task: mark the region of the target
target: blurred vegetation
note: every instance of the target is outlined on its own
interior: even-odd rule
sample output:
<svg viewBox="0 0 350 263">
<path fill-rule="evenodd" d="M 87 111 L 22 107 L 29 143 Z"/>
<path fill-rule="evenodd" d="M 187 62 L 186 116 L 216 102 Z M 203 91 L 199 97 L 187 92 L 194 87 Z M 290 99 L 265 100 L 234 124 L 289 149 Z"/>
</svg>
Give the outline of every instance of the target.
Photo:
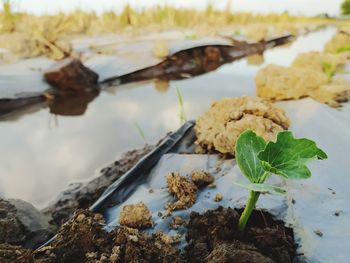
<svg viewBox="0 0 350 263">
<path fill-rule="evenodd" d="M 247 13 L 235 13 L 215 10 L 211 4 L 204 10 L 179 9 L 169 6 L 156 7 L 142 10 L 136 10 L 126 5 L 121 13 L 109 11 L 99 15 L 93 12 L 85 12 L 78 10 L 68 13 L 59 13 L 55 15 L 44 15 L 38 16 L 25 13 L 13 13 L 10 0 L 3 0 L 3 10 L 0 14 L 0 48 L 7 48 L 22 57 L 31 57 L 44 54 L 53 59 L 60 59 L 66 56 L 71 52 L 70 39 L 77 35 L 95 35 L 107 33 L 127 33 L 136 34 L 148 32 L 157 32 L 168 29 L 181 28 L 191 29 L 197 32 L 192 36 L 204 35 L 217 35 L 225 29 L 232 36 L 237 35 L 249 25 L 253 29 L 249 31 L 263 32 L 262 27 L 274 26 L 275 34 L 292 33 L 298 32 L 298 29 L 310 25 L 316 26 L 335 22 L 326 18 L 309 18 L 297 16 L 292 16 L 287 13 L 262 15 Z"/>
<path fill-rule="evenodd" d="M 211 26 L 215 28 L 219 26 L 232 25 L 261 24 L 288 24 L 304 22 L 323 22 L 328 19 L 322 18 L 309 18 L 289 15 L 288 13 L 263 15 L 247 13 L 234 13 L 215 10 L 210 4 L 205 10 L 179 9 L 169 6 L 158 7 L 142 10 L 134 10 L 128 5 L 125 6 L 123 11 L 118 14 L 112 11 L 109 11 L 99 15 L 93 12 L 85 12 L 78 10 L 68 13 L 59 13 L 55 15 L 43 15 L 39 16 L 23 13 L 12 13 L 10 1 L 6 0 L 3 3 L 4 10 L 0 13 L 1 24 L 0 33 L 26 30 L 34 22 L 46 27 L 55 26 L 60 22 L 65 23 L 69 20 L 70 26 L 65 28 L 65 33 L 74 34 L 92 34 L 116 32 L 126 27 L 139 28 L 147 27 L 155 31 L 175 27 L 185 27 L 187 28 L 205 26 Z M 53 20 L 57 22 L 46 25 L 47 20 Z M 29 20 L 32 23 L 28 24 Z"/>
<path fill-rule="evenodd" d="M 12 12 L 12 8 L 10 0 L 3 0 L 3 11 L 1 15 L 2 16 L 1 27 L 1 31 L 8 32 L 13 32 L 15 28 L 16 19 L 16 15 Z"/>
<path fill-rule="evenodd" d="M 341 10 L 343 15 L 350 15 L 350 0 L 344 0 L 341 5 Z"/>
</svg>

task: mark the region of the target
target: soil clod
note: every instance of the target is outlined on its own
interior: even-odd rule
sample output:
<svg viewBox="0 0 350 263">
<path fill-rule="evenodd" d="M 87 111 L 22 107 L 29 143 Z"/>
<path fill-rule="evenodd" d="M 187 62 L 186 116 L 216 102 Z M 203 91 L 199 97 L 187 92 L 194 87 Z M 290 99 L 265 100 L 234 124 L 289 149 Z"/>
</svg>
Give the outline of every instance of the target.
<svg viewBox="0 0 350 263">
<path fill-rule="evenodd" d="M 167 176 L 167 185 L 169 193 L 175 196 L 178 200 L 174 203 L 168 203 L 166 206 L 167 210 L 170 212 L 177 209 L 181 209 L 191 207 L 196 201 L 198 188 L 196 186 L 192 181 L 187 178 L 182 176 L 177 172 L 173 172 Z"/>
<path fill-rule="evenodd" d="M 216 202 L 218 202 L 222 201 L 223 197 L 220 193 L 217 193 L 214 198 L 215 203 Z"/>
<path fill-rule="evenodd" d="M 119 217 L 119 223 L 122 225 L 130 227 L 141 228 L 139 229 L 150 227 L 153 225 L 152 220 L 152 216 L 147 206 L 142 202 L 141 202 L 137 204 L 126 205 L 123 207 Z"/>
<path fill-rule="evenodd" d="M 210 110 L 197 120 L 195 128 L 197 139 L 196 143 L 209 152 L 216 151 L 226 155 L 235 155 L 235 147 L 236 141 L 241 133 L 246 130 L 251 129 L 266 140 L 275 140 L 277 133 L 289 127 L 289 120 L 282 109 L 267 101 L 257 97 L 242 96 L 242 97 L 222 99 L 213 103 Z"/>
<path fill-rule="evenodd" d="M 171 222 L 169 227 L 172 229 L 177 229 L 181 226 L 185 224 L 185 220 L 182 218 L 178 216 L 176 218 L 175 216 Z"/>
<path fill-rule="evenodd" d="M 323 235 L 323 234 L 319 229 L 316 229 L 315 231 L 314 229 L 314 233 L 320 237 L 324 236 Z"/>
<path fill-rule="evenodd" d="M 207 185 L 209 185 L 213 183 L 215 179 L 210 173 L 203 171 L 193 171 L 191 174 L 191 179 L 194 184 L 199 188 L 203 187 Z"/>
</svg>

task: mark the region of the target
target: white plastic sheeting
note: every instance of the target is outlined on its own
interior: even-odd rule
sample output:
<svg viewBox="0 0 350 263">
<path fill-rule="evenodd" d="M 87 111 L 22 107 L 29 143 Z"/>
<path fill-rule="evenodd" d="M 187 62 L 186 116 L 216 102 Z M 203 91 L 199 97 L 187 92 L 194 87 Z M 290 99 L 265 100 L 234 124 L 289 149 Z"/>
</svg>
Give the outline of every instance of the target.
<svg viewBox="0 0 350 263">
<path fill-rule="evenodd" d="M 309 99 L 279 103 L 286 111 L 291 121 L 291 130 L 294 131 L 296 137 L 306 137 L 316 141 L 319 147 L 326 151 L 330 159 L 323 161 L 314 161 L 310 166 L 313 174 L 310 179 L 298 181 L 287 181 L 277 176 L 271 176 L 268 182 L 287 188 L 287 196 L 278 196 L 264 195 L 259 199 L 257 206 L 270 212 L 278 219 L 284 220 L 288 226 L 293 227 L 296 240 L 299 245 L 298 252 L 303 253 L 306 257 L 298 260 L 304 262 L 321 263 L 335 262 L 340 263 L 347 262 L 350 249 L 350 226 L 349 222 L 350 178 L 349 174 L 350 166 L 350 156 L 348 152 L 350 148 L 350 104 L 345 104 L 343 109 L 337 110 Z M 209 209 L 214 209 L 221 205 L 225 207 L 242 207 L 246 202 L 248 195 L 248 191 L 234 184 L 237 182 L 242 182 L 246 180 L 241 174 L 234 160 L 222 160 L 216 155 L 192 155 L 168 154 L 163 156 L 148 178 L 123 204 L 110 208 L 106 215 L 109 229 L 118 225 L 118 218 L 121 207 L 126 204 L 136 203 L 142 201 L 148 206 L 152 214 L 155 225 L 151 231 L 160 229 L 171 235 L 182 233 L 182 245 L 184 245 L 184 227 L 177 231 L 169 229 L 169 224 L 173 216 L 180 216 L 187 220 L 191 211 L 203 212 Z M 178 171 L 184 176 L 194 170 L 205 170 L 211 172 L 215 178 L 216 188 L 205 188 L 199 191 L 197 201 L 190 209 L 174 211 L 172 216 L 164 219 L 158 215 L 158 211 L 164 213 L 164 205 L 168 202 L 173 201 L 166 188 L 166 175 L 171 172 Z M 224 198 L 220 203 L 213 200 L 216 193 L 222 194 Z M 316 234 L 315 230 L 323 233 L 322 237 Z M 148 192 L 153 188 L 153 193 Z M 340 214 L 336 217 L 335 212 Z"/>
</svg>

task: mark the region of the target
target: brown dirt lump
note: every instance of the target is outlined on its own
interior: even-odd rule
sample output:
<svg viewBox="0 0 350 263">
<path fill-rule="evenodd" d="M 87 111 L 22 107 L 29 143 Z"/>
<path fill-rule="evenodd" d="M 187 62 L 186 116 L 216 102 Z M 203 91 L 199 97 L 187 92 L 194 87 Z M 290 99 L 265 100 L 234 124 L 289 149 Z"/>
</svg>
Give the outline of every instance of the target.
<svg viewBox="0 0 350 263">
<path fill-rule="evenodd" d="M 138 228 L 142 229 L 143 228 L 151 227 L 153 225 L 152 220 L 152 216 L 147 206 L 142 202 L 141 202 L 137 204 L 126 205 L 123 207 L 119 217 L 119 223 L 122 225 L 130 227 Z"/>
<path fill-rule="evenodd" d="M 207 112 L 196 121 L 195 130 L 197 138 L 196 143 L 208 151 L 217 151 L 224 154 L 229 154 L 234 156 L 235 152 L 235 145 L 237 139 L 241 133 L 248 129 L 255 131 L 258 135 L 269 141 L 276 138 L 277 133 L 289 127 L 289 120 L 282 109 L 276 106 L 272 103 L 261 98 L 248 96 L 233 98 L 227 98 L 214 102 L 208 112 Z"/>
</svg>

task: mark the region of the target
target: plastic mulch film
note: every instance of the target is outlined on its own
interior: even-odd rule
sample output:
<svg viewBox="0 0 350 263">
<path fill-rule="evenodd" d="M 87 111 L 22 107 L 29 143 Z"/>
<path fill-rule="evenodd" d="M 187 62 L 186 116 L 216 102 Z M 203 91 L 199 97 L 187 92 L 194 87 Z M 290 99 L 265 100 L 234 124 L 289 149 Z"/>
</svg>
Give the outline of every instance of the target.
<svg viewBox="0 0 350 263">
<path fill-rule="evenodd" d="M 287 182 L 279 176 L 271 176 L 268 183 L 287 188 L 287 195 L 281 196 L 263 195 L 257 203 L 257 207 L 266 210 L 293 228 L 296 240 L 299 246 L 298 253 L 305 255 L 298 258 L 298 262 L 344 262 L 348 262 L 348 251 L 350 251 L 350 226 L 349 221 L 350 179 L 349 175 L 350 163 L 348 151 L 350 147 L 350 105 L 345 104 L 342 110 L 334 109 L 309 99 L 304 99 L 299 101 L 279 102 L 279 106 L 285 109 L 292 125 L 290 129 L 294 132 L 296 137 L 306 137 L 316 141 L 319 146 L 327 152 L 329 159 L 321 162 L 314 161 L 310 166 L 313 176 L 307 180 Z M 201 155 L 191 154 L 193 143 L 193 131 L 187 130 L 186 136 L 168 153 L 162 156 L 156 166 L 149 170 L 141 168 L 141 174 L 134 170 L 134 174 L 127 173 L 107 189 L 99 201 L 92 207 L 93 211 L 103 212 L 107 222 L 106 230 L 110 230 L 118 225 L 119 213 L 124 205 L 137 203 L 141 201 L 147 205 L 151 212 L 154 225 L 149 231 L 161 230 L 170 235 L 181 235 L 180 247 L 185 245 L 185 228 L 181 227 L 177 230 L 170 229 L 169 224 L 173 217 L 178 216 L 188 220 L 191 210 L 202 213 L 206 210 L 214 209 L 219 206 L 240 208 L 245 205 L 249 192 L 234 183 L 244 183 L 246 179 L 241 174 L 234 159 L 223 160 L 219 155 Z M 168 193 L 166 186 L 166 176 L 171 172 L 177 171 L 184 176 L 195 170 L 204 170 L 212 173 L 215 178 L 216 188 L 205 188 L 198 191 L 196 203 L 189 209 L 174 211 L 170 217 L 163 217 L 166 203 L 174 201 L 173 197 Z M 223 200 L 219 202 L 214 202 L 214 196 L 218 193 L 223 196 Z M 322 236 L 315 234 L 321 232 Z M 148 161 L 144 159 L 140 163 Z"/>
</svg>

